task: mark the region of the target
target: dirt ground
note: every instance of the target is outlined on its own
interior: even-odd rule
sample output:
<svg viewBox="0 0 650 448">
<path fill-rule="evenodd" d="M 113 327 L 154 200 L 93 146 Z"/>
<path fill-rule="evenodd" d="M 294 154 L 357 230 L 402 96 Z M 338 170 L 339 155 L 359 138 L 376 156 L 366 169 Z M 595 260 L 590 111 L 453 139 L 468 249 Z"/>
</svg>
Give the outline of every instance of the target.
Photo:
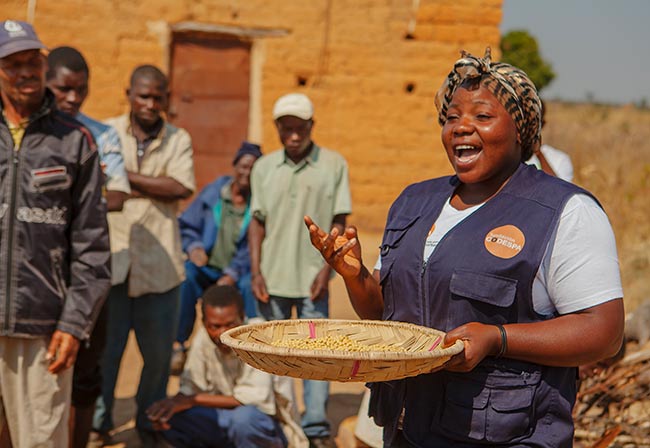
<svg viewBox="0 0 650 448">
<path fill-rule="evenodd" d="M 122 361 L 116 388 L 116 402 L 114 412 L 115 429 L 112 436 L 113 444 L 109 447 L 120 448 L 136 448 L 140 445 L 134 425 L 135 404 L 134 399 L 142 366 L 142 361 L 132 332 Z M 365 388 L 363 383 L 340 383 L 332 382 L 330 392 L 330 401 L 328 407 L 328 415 L 332 426 L 333 436 L 336 436 L 340 422 L 347 417 L 357 414 L 362 395 Z M 358 319 L 349 302 L 345 288 L 341 278 L 337 276 L 330 284 L 330 317 L 340 319 Z M 362 244 L 364 264 L 371 269 L 377 258 L 381 238 L 381 234 L 365 234 L 360 231 L 360 240 Z M 174 395 L 178 388 L 178 377 L 171 377 L 168 387 L 168 395 Z M 303 409 L 301 389 L 301 381 L 296 379 L 296 394 L 299 410 Z"/>
</svg>

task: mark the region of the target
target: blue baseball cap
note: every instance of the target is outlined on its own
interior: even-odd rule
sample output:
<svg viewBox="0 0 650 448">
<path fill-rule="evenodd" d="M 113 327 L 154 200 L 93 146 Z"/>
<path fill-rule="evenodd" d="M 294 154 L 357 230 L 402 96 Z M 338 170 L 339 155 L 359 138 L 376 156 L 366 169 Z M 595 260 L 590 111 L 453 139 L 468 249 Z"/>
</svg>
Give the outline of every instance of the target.
<svg viewBox="0 0 650 448">
<path fill-rule="evenodd" d="M 21 21 L 5 20 L 0 23 L 0 59 L 16 53 L 27 50 L 44 49 L 48 48 L 40 41 L 32 26 L 29 23 Z"/>
</svg>

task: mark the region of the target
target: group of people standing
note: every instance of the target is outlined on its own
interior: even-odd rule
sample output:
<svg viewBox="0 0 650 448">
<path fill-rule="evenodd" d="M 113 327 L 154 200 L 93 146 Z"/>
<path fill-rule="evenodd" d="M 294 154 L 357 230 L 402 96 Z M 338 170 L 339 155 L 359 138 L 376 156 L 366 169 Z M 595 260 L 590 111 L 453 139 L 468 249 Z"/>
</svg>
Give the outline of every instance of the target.
<svg viewBox="0 0 650 448">
<path fill-rule="evenodd" d="M 384 446 L 407 447 L 475 446 L 570 446 L 572 435 L 571 408 L 575 399 L 575 366 L 613 355 L 620 346 L 623 326 L 622 296 L 613 233 L 599 204 L 588 192 L 523 164 L 537 151 L 544 169 L 544 154 L 540 152 L 541 104 L 531 80 L 517 68 L 465 54 L 456 64 L 436 98 L 445 149 L 456 175 L 409 186 L 391 206 L 378 260 L 372 273 L 363 266 L 356 227 L 346 227 L 351 208 L 347 165 L 342 156 L 313 142 L 311 135 L 315 124 L 313 105 L 304 94 L 288 94 L 275 101 L 273 117 L 282 148 L 263 156 L 260 146 L 245 141 L 233 157 L 233 174 L 210 183 L 181 214 L 181 202 L 196 191 L 190 134 L 165 120 L 169 88 L 166 76 L 155 66 L 143 65 L 133 70 L 126 93 L 131 110 L 102 124 L 79 112 L 88 92 L 89 67 L 77 49 L 61 47 L 44 54 L 45 47 L 27 22 L 0 21 L 0 278 L 0 401 L 0 447 L 85 446 L 91 427 L 105 437 L 113 428 L 114 389 L 129 332 L 133 329 L 144 363 L 136 396 L 136 427 L 144 446 L 158 446 L 163 439 L 174 446 L 265 447 L 334 447 L 326 414 L 328 382 L 304 381 L 305 413 L 297 422 L 291 382 L 249 368 L 218 340 L 221 333 L 256 317 L 268 320 L 290 318 L 294 309 L 299 318 L 328 318 L 328 283 L 335 269 L 344 279 L 354 308 L 361 318 L 407 321 L 447 331 L 445 345 L 462 339 L 466 348 L 438 372 L 396 382 L 372 384 L 369 412 L 383 429 Z M 178 396 L 165 397 L 173 353 L 183 367 Z M 200 298 L 202 326 L 188 345 Z"/>
<path fill-rule="evenodd" d="M 219 342 L 219 333 L 252 317 L 270 319 L 289 318 L 294 305 L 300 317 L 328 317 L 328 283 L 333 271 L 311 247 L 301 219 L 307 213 L 342 229 L 351 206 L 346 162 L 338 153 L 315 145 L 310 136 L 314 125 L 312 101 L 302 94 L 288 94 L 277 101 L 272 112 L 283 148 L 262 158 L 261 146 L 244 141 L 233 157 L 233 175 L 220 177 L 202 190 L 181 214 L 181 202 L 196 191 L 191 135 L 167 122 L 168 80 L 160 69 L 147 64 L 133 70 L 126 93 L 130 108 L 124 115 L 101 122 L 84 115 L 80 110 L 88 94 L 90 70 L 81 52 L 68 46 L 47 50 L 29 23 L 8 20 L 0 23 L 0 90 L 2 102 L 0 178 L 2 182 L 2 267 L 3 282 L 0 389 L 3 412 L 1 446 L 85 446 L 92 428 L 106 443 L 113 428 L 114 393 L 121 361 L 131 329 L 134 333 L 144 362 L 136 396 L 136 428 L 144 446 L 158 446 L 163 438 L 177 446 L 333 446 L 326 414 L 328 382 L 307 382 L 304 389 L 306 409 L 301 425 L 296 416 L 292 384 L 249 369 Z M 182 408 L 165 397 L 173 353 L 180 354 Z M 202 325 L 188 354 L 198 299 L 202 304 Z M 197 408 L 188 426 L 176 414 L 189 408 Z M 260 425 L 240 424 L 242 416 Z M 25 355 L 40 362 L 21 362 Z M 225 372 L 214 383 L 215 371 Z M 214 369 L 197 369 L 211 362 Z"/>
</svg>

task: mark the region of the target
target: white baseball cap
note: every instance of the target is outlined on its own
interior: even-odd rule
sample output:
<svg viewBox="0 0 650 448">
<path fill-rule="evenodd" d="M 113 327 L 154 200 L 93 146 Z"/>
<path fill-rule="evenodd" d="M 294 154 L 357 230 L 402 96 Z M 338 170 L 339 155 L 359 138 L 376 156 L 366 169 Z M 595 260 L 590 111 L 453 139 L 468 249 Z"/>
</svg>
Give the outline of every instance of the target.
<svg viewBox="0 0 650 448">
<path fill-rule="evenodd" d="M 298 93 L 292 93 L 280 97 L 275 103 L 272 114 L 273 114 L 273 119 L 276 120 L 284 116 L 294 116 L 304 120 L 310 120 L 313 116 L 313 106 L 310 100 L 306 95 Z"/>
</svg>

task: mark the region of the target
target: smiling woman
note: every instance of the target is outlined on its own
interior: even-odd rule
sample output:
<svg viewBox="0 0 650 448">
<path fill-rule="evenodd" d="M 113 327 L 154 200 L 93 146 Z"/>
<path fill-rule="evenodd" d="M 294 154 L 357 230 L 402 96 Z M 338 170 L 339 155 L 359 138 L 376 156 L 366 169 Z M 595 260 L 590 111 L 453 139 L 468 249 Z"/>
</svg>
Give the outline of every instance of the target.
<svg viewBox="0 0 650 448">
<path fill-rule="evenodd" d="M 480 195 L 473 202 L 482 202 L 486 199 L 485 194 L 493 195 L 513 173 L 521 161 L 522 150 L 517 138 L 517 130 L 511 117 L 502 105 L 494 100 L 489 90 L 481 85 L 479 81 L 465 81 L 455 94 L 449 108 L 447 119 L 442 130 L 442 139 L 450 161 L 459 179 L 463 184 L 461 188 L 467 196 L 470 190 Z"/>
<path fill-rule="evenodd" d="M 523 163 L 540 142 L 541 103 L 534 86 L 523 71 L 507 64 L 491 62 L 489 50 L 483 59 L 463 53 L 436 96 L 442 140 L 456 175 L 409 185 L 390 208 L 381 248 L 381 256 L 372 274 L 363 266 L 356 228 L 349 227 L 342 236 L 335 230 L 327 234 L 307 217 L 312 243 L 327 261 L 344 279 L 353 306 L 361 318 L 408 322 L 446 331 L 445 348 L 461 340 L 465 349 L 436 372 L 389 383 L 372 383 L 369 413 L 384 430 L 384 443 L 388 446 L 514 446 L 571 447 L 573 430 L 571 413 L 576 394 L 576 367 L 614 355 L 621 345 L 623 330 L 623 303 L 614 236 L 605 214 L 591 194 Z"/>
</svg>

